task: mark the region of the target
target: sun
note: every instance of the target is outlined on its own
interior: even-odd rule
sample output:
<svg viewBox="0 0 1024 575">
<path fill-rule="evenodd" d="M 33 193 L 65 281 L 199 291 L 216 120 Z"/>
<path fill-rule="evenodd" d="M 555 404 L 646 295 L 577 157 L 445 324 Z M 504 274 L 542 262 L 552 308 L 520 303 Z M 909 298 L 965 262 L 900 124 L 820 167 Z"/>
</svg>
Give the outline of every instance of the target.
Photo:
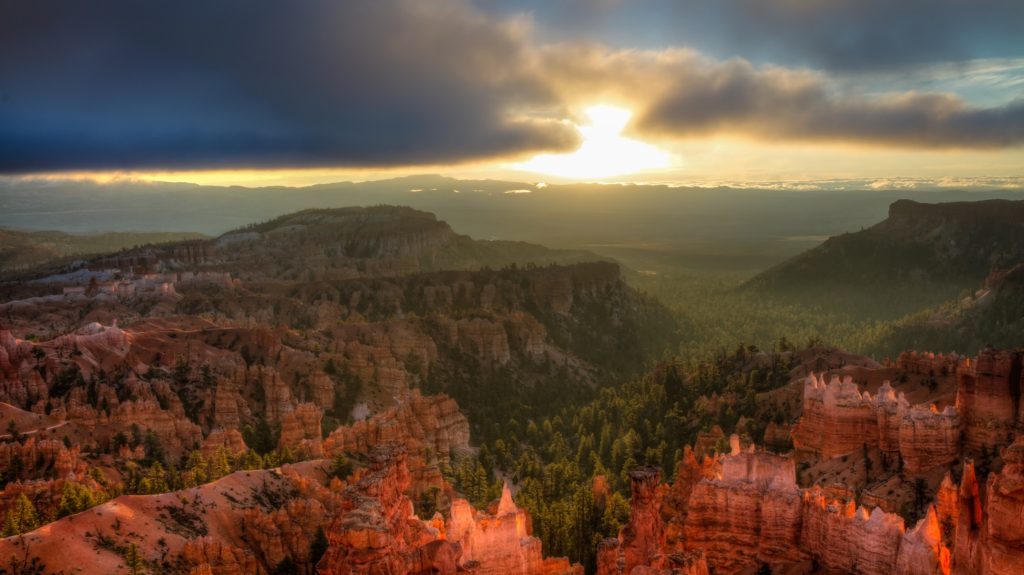
<svg viewBox="0 0 1024 575">
<path fill-rule="evenodd" d="M 645 170 L 668 167 L 670 163 L 670 155 L 650 144 L 623 137 L 621 134 L 633 114 L 629 110 L 612 106 L 598 105 L 585 109 L 589 124 L 575 126 L 582 136 L 582 144 L 575 152 L 564 154 L 542 154 L 515 166 L 520 169 L 566 178 L 594 180 L 633 173 Z"/>
</svg>

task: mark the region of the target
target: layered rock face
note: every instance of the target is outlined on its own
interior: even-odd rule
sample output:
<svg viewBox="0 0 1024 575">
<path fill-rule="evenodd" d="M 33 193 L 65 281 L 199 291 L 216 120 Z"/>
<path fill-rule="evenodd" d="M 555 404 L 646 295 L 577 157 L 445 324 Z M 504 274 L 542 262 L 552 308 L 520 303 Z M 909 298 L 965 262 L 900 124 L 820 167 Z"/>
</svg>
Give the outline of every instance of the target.
<svg viewBox="0 0 1024 575">
<path fill-rule="evenodd" d="M 952 573 L 970 575 L 977 574 L 1006 575 L 1024 573 L 1024 483 L 1024 437 L 1019 437 L 1003 453 L 1004 466 L 1001 472 L 990 474 L 984 492 L 980 489 L 973 464 L 966 464 L 959 489 L 948 494 L 947 498 L 955 501 L 956 508 L 955 525 L 955 543 L 952 555 Z"/>
<path fill-rule="evenodd" d="M 826 459 L 855 451 L 865 444 L 874 445 L 886 444 L 884 451 L 898 450 L 898 441 L 892 441 L 898 433 L 898 413 L 909 408 L 905 401 L 890 406 L 893 395 L 890 388 L 884 389 L 874 399 L 868 393 L 866 398 L 849 376 L 841 380 L 837 374 L 827 383 L 818 375 L 812 374 L 805 378 L 803 396 L 803 412 L 799 422 L 792 432 L 794 447 L 799 451 L 807 451 Z"/>
<path fill-rule="evenodd" d="M 911 406 L 902 393 L 897 394 L 886 381 L 874 396 L 866 391 L 862 392 L 849 376 L 842 379 L 834 375 L 828 383 L 813 373 L 805 379 L 802 417 L 793 431 L 794 447 L 801 453 L 824 459 L 855 452 L 865 446 L 877 447 L 885 456 L 902 459 L 905 471 L 916 474 L 954 463 L 964 455 L 975 457 L 986 451 L 992 453 L 1011 442 L 1016 429 L 1024 423 L 1021 398 L 1022 380 L 1022 353 L 1016 351 L 984 349 L 976 360 L 932 354 L 902 354 L 896 363 L 904 372 L 956 374 L 957 383 L 956 404 L 940 410 L 930 404 Z"/>
<path fill-rule="evenodd" d="M 486 512 L 475 511 L 463 498 L 453 501 L 449 520 L 445 523 L 444 536 L 446 540 L 457 544 L 462 551 L 462 564 L 471 568 L 473 573 L 484 575 L 503 575 L 507 574 L 524 575 L 535 574 L 558 575 L 582 575 L 582 568 L 578 565 L 572 565 L 564 558 L 542 558 L 540 539 L 532 537 L 529 513 L 515 505 L 509 489 L 505 484 L 500 500 L 492 504 Z"/>
<path fill-rule="evenodd" d="M 959 487 L 947 476 L 924 517 L 909 531 L 900 516 L 875 508 L 869 511 L 850 500 L 833 499 L 821 486 L 803 490 L 796 486 L 793 458 L 738 448 L 736 440 L 732 454 L 718 458 L 718 466 L 698 463 L 690 456 L 687 473 L 679 472 L 680 482 L 687 484 L 702 469 L 713 471 L 693 485 L 685 507 L 672 502 L 666 493 L 685 493 L 686 487 L 657 485 L 658 471 L 642 468 L 632 475 L 634 492 L 631 520 L 617 538 L 604 541 L 598 547 L 598 574 L 603 575 L 680 572 L 685 573 L 745 573 L 760 565 L 784 566 L 810 560 L 835 572 L 871 575 L 1004 575 L 1024 573 L 1024 437 L 1003 451 L 1004 467 L 1000 473 L 990 475 L 986 489 L 980 490 L 973 464 L 966 462 Z M 665 527 L 682 523 L 682 531 Z"/>
<path fill-rule="evenodd" d="M 666 547 L 666 530 L 662 515 L 664 488 L 660 483 L 661 475 L 660 470 L 653 468 L 640 468 L 630 473 L 631 487 L 631 509 L 630 522 L 621 529 L 617 539 L 608 539 L 600 543 L 597 550 L 597 571 L 599 575 L 620 575 L 636 573 L 658 573 L 684 575 L 708 575 L 708 567 L 703 551 L 677 552 Z"/>
<path fill-rule="evenodd" d="M 437 538 L 436 533 L 431 533 L 426 524 L 414 518 L 412 501 L 404 494 L 410 485 L 410 477 L 403 451 L 377 451 L 373 455 L 370 467 L 360 480 L 346 490 L 346 508 L 327 530 L 329 548 L 317 566 L 320 575 L 337 575 L 391 573 L 411 573 L 420 549 Z M 458 549 L 441 554 L 458 556 Z"/>
<path fill-rule="evenodd" d="M 327 531 L 329 548 L 317 566 L 319 575 L 393 574 L 428 573 L 443 575 L 469 570 L 482 575 L 582 575 L 582 567 L 570 565 L 566 559 L 543 559 L 540 541 L 531 535 L 529 514 L 516 506 L 506 485 L 500 500 L 487 512 L 477 512 L 464 499 L 454 499 L 447 523 L 438 515 L 428 521 L 422 521 L 413 514 L 412 501 L 404 494 L 410 487 L 410 476 L 403 452 L 385 448 L 374 453 L 370 467 L 360 480 L 346 490 L 346 509 Z"/>
<path fill-rule="evenodd" d="M 684 524 L 684 548 L 704 551 L 709 565 L 717 571 L 731 572 L 762 561 L 790 562 L 798 559 L 800 554 L 795 544 L 799 539 L 801 500 L 795 479 L 795 468 L 791 460 L 769 454 L 740 451 L 735 441 L 733 453 L 721 459 L 721 476 L 703 479 L 693 490 Z"/>
<path fill-rule="evenodd" d="M 821 377 L 812 374 L 805 379 L 802 417 L 793 431 L 794 447 L 799 451 L 826 459 L 855 452 L 865 447 L 876 447 L 887 456 L 902 458 L 906 470 L 915 473 L 952 463 L 960 456 L 961 417 L 956 407 L 948 406 L 940 412 L 932 405 L 911 407 L 901 392 L 898 396 L 887 382 L 882 385 L 874 397 L 866 391 L 862 392 L 849 376 L 841 380 L 836 375 L 826 384 Z"/>
<path fill-rule="evenodd" d="M 1024 437 L 1018 437 L 1016 441 L 1003 452 L 1004 467 L 1001 473 L 991 475 L 987 484 L 984 523 L 986 536 L 983 540 L 982 567 L 980 571 L 994 575 L 1007 575 L 1024 572 Z"/>
<path fill-rule="evenodd" d="M 830 499 L 817 487 L 803 493 L 802 518 L 799 545 L 826 566 L 846 572 L 879 575 L 896 573 L 896 565 L 900 552 L 900 545 L 905 532 L 903 519 L 895 514 L 886 513 L 877 507 L 869 513 L 864 507 L 857 507 L 852 501 L 846 503 Z"/>
<path fill-rule="evenodd" d="M 692 573 L 740 573 L 762 564 L 785 565 L 811 559 L 828 568 L 842 572 L 875 575 L 898 573 L 949 573 L 951 551 L 941 540 L 939 511 L 934 510 L 912 530 L 906 533 L 902 518 L 875 507 L 873 511 L 831 498 L 819 487 L 803 490 L 796 485 L 794 459 L 748 449 L 742 451 L 735 439 L 733 453 L 720 458 L 717 475 L 702 478 L 693 488 L 684 512 L 663 504 L 662 491 L 671 488 L 656 485 L 657 472 L 642 470 L 633 477 L 634 496 L 631 521 L 616 540 L 605 540 L 598 549 L 598 571 L 601 575 L 670 570 L 685 562 Z M 680 532 L 664 529 L 665 521 L 684 525 Z M 712 470 L 716 467 L 703 464 L 698 467 Z"/>
<path fill-rule="evenodd" d="M 369 419 L 357 422 L 351 426 L 339 428 L 330 434 L 324 442 L 324 450 L 329 456 L 341 452 L 368 452 L 372 446 L 388 443 L 397 443 L 405 446 L 410 453 L 422 458 L 424 462 L 449 462 L 453 454 L 469 452 L 469 427 L 468 422 L 453 399 L 444 395 L 424 396 L 414 390 L 397 405 Z"/>
<path fill-rule="evenodd" d="M 279 448 L 294 448 L 306 458 L 315 458 L 323 455 L 321 426 L 322 412 L 316 405 L 309 403 L 303 403 L 283 416 L 281 422 L 281 432 L 279 440 Z"/>
<path fill-rule="evenodd" d="M 902 371 L 910 373 L 936 375 L 952 374 L 970 371 L 974 365 L 974 360 L 955 354 L 909 351 L 900 353 L 896 361 L 896 367 Z"/>
<path fill-rule="evenodd" d="M 966 454 L 973 456 L 979 455 L 983 449 L 992 450 L 1009 443 L 1016 426 L 1024 423 L 1024 413 L 1021 406 L 1022 372 L 1022 353 L 1017 351 L 986 349 L 980 352 L 973 370 L 961 374 L 958 381 L 957 406 L 963 415 L 964 423 L 964 443 Z"/>
</svg>

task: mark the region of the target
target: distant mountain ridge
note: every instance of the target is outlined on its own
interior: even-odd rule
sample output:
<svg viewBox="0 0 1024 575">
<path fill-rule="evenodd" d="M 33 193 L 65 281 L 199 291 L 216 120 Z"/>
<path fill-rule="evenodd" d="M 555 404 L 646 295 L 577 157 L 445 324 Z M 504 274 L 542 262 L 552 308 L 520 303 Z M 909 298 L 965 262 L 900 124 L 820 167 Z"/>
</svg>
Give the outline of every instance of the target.
<svg viewBox="0 0 1024 575">
<path fill-rule="evenodd" d="M 947 301 L 967 290 L 974 291 L 994 269 L 1006 269 L 1024 261 L 1024 201 L 992 200 L 930 204 L 901 199 L 890 206 L 888 219 L 862 231 L 831 237 L 821 245 L 756 276 L 745 286 L 766 296 L 815 304 L 843 311 L 870 310 L 882 317 L 895 317 Z"/>
<path fill-rule="evenodd" d="M 191 232 L 114 232 L 94 234 L 72 234 L 56 231 L 27 231 L 0 229 L 0 275 L 32 268 L 46 262 L 73 256 L 103 253 L 141 245 L 193 239 L 206 238 L 203 234 Z"/>
<path fill-rule="evenodd" d="M 903 346 L 916 346 L 920 349 L 930 349 L 971 353 L 975 350 L 991 346 L 1019 347 L 1024 338 L 1024 263 L 1010 269 L 993 271 L 978 291 L 970 296 L 925 310 L 915 315 L 896 322 L 882 333 L 875 343 L 875 350 L 880 353 Z"/>
<path fill-rule="evenodd" d="M 886 217 L 888 205 L 902 197 L 930 203 L 995 198 L 1024 198 L 1020 189 L 965 190 L 956 188 L 905 190 L 854 187 L 813 190 L 678 186 L 654 184 L 540 183 L 528 178 L 511 181 L 467 179 L 419 175 L 382 180 L 332 183 L 301 187 L 272 186 L 250 187 L 122 180 L 103 183 L 84 181 L 0 181 L 0 226 L 80 232 L 119 230 L 192 230 L 215 236 L 254 222 L 309 208 L 335 208 L 347 206 L 404 205 L 435 214 L 459 232 L 478 239 L 520 240 L 557 248 L 585 249 L 624 260 L 638 252 L 681 257 L 687 269 L 710 269 L 755 274 L 819 244 L 822 238 L 870 226 Z M 638 258 L 631 258 L 630 267 L 642 266 Z"/>
<path fill-rule="evenodd" d="M 523 242 L 478 240 L 456 233 L 449 225 L 432 214 L 407 207 L 380 206 L 304 210 L 233 230 L 217 238 L 165 244 L 112 254 L 90 261 L 87 266 L 94 269 L 111 268 L 157 271 L 212 270 L 231 273 L 244 279 L 311 280 L 344 280 L 362 277 L 377 277 L 443 270 L 462 270 L 532 264 L 539 265 L 576 263 L 606 259 L 583 250 L 557 250 Z"/>
</svg>

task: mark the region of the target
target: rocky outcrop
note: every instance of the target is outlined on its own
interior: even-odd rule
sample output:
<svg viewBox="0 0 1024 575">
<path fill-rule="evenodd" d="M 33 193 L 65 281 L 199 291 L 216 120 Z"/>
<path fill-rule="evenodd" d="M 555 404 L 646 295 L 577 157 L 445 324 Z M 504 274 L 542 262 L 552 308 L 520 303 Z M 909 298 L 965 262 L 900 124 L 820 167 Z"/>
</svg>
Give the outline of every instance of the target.
<svg viewBox="0 0 1024 575">
<path fill-rule="evenodd" d="M 896 366 L 899 370 L 907 373 L 922 374 L 933 376 L 953 374 L 973 369 L 973 360 L 954 353 L 948 354 L 928 352 L 908 351 L 899 354 L 896 361 Z"/>
<path fill-rule="evenodd" d="M 887 457 L 903 459 L 905 471 L 916 473 L 953 463 L 960 455 L 961 417 L 956 407 L 948 406 L 940 412 L 934 405 L 910 406 L 902 393 L 896 394 L 888 382 L 883 383 L 874 397 L 866 391 L 862 392 L 849 375 L 841 380 L 837 374 L 826 384 L 821 377 L 812 374 L 805 379 L 802 417 L 793 431 L 793 444 L 798 451 L 825 459 L 847 454 L 869 447 L 877 448 Z"/>
<path fill-rule="evenodd" d="M 254 553 L 231 545 L 223 541 L 209 537 L 203 537 L 185 542 L 181 555 L 186 564 L 193 565 L 189 575 L 241 575 L 258 572 L 258 563 Z"/>
<path fill-rule="evenodd" d="M 986 518 L 985 516 L 986 536 L 983 554 L 983 571 L 995 575 L 1008 575 L 1021 572 L 1024 567 L 1024 437 L 1020 437 L 1003 452 L 1004 468 L 1000 473 L 990 476 L 986 492 L 988 500 L 985 504 Z"/>
<path fill-rule="evenodd" d="M 281 377 L 277 370 L 270 368 L 259 368 L 254 373 L 257 383 L 262 389 L 264 400 L 264 417 L 272 421 L 281 421 L 282 417 L 293 408 L 293 402 L 291 388 Z"/>
<path fill-rule="evenodd" d="M 241 433 L 236 429 L 218 429 L 211 432 L 203 441 L 201 449 L 204 456 L 209 457 L 215 454 L 222 449 L 227 453 L 233 455 L 240 453 L 245 452 L 248 448 Z"/>
<path fill-rule="evenodd" d="M 322 456 L 323 452 L 321 428 L 322 412 L 316 405 L 309 403 L 298 404 L 294 410 L 290 411 L 283 416 L 281 422 L 281 431 L 279 441 L 279 448 L 283 449 L 287 447 L 297 453 L 302 454 L 306 458 L 313 458 Z"/>
<path fill-rule="evenodd" d="M 411 481 L 403 451 L 386 452 L 378 451 L 371 462 L 371 466 L 359 481 L 349 488 L 346 494 L 347 507 L 327 530 L 329 548 L 316 567 L 320 575 L 337 575 L 391 573 L 410 573 L 412 565 L 421 555 L 418 551 L 438 537 L 414 517 L 412 503 L 404 494 Z M 460 550 L 452 549 L 439 554 L 458 556 Z"/>
<path fill-rule="evenodd" d="M 861 449 L 864 444 L 880 445 L 880 437 L 888 438 L 893 435 L 891 430 L 898 429 L 900 412 L 909 408 L 905 401 L 890 405 L 893 395 L 890 387 L 880 391 L 874 401 L 868 393 L 866 398 L 849 375 L 841 380 L 837 374 L 827 383 L 819 376 L 812 374 L 805 379 L 802 416 L 792 435 L 796 450 L 809 452 L 826 459 Z M 897 443 L 887 449 L 899 448 Z M 880 420 L 884 428 L 880 429 Z"/>
<path fill-rule="evenodd" d="M 798 547 L 801 510 L 801 497 L 795 481 L 795 468 L 791 459 L 770 454 L 739 450 L 737 444 L 734 454 L 722 458 L 722 472 L 720 476 L 702 480 L 693 490 L 685 523 L 684 544 L 686 549 L 704 551 L 709 565 L 717 571 L 734 572 L 748 565 L 755 565 L 762 561 L 791 562 L 801 557 Z"/>
<path fill-rule="evenodd" d="M 975 458 L 984 450 L 992 451 L 1009 443 L 1016 426 L 1024 423 L 1024 416 L 1021 412 L 1022 368 L 1022 353 L 1015 351 L 987 349 L 979 353 L 974 369 L 961 373 L 958 379 L 957 406 L 963 415 L 965 452 Z"/>
<path fill-rule="evenodd" d="M 341 452 L 368 452 L 372 446 L 388 443 L 397 443 L 405 446 L 409 453 L 427 462 L 449 462 L 453 454 L 469 452 L 469 427 L 468 422 L 453 399 L 443 395 L 423 396 L 414 390 L 397 405 L 366 420 L 360 421 L 350 426 L 339 428 L 330 434 L 324 442 L 324 452 L 329 455 Z"/>
<path fill-rule="evenodd" d="M 621 575 L 635 573 L 658 573 L 686 575 L 707 575 L 708 567 L 703 550 L 691 551 L 672 551 L 666 545 L 666 527 L 662 517 L 665 489 L 660 483 L 661 473 L 657 468 L 640 468 L 630 473 L 631 487 L 631 513 L 629 523 L 621 529 L 617 539 L 606 539 L 599 544 L 597 551 L 597 574 L 602 575 Z M 693 458 L 692 452 L 688 451 L 689 457 Z M 696 466 L 695 458 L 692 463 Z"/>
<path fill-rule="evenodd" d="M 412 502 L 405 494 L 410 487 L 411 479 L 404 450 L 384 446 L 374 451 L 369 467 L 359 480 L 346 490 L 344 510 L 327 531 L 329 548 L 317 566 L 319 575 L 346 575 L 390 573 L 432 573 L 443 575 L 470 570 L 481 575 L 582 575 L 582 567 L 570 565 L 566 559 L 543 559 L 540 541 L 531 535 L 529 514 L 516 506 L 506 485 L 500 500 L 487 512 L 477 512 L 463 499 L 454 499 L 447 522 L 437 515 L 429 521 L 422 521 L 413 514 Z"/>
<path fill-rule="evenodd" d="M 30 342 L 19 340 L 8 330 L 0 329 L 0 376 L 7 378 L 15 377 L 17 374 L 21 365 L 29 356 L 33 347 Z"/>
<path fill-rule="evenodd" d="M 827 384 L 822 377 L 812 374 L 806 378 L 803 391 L 803 413 L 792 433 L 794 446 L 804 456 L 826 459 L 854 452 L 864 447 L 877 448 L 889 459 L 901 458 L 906 472 L 918 474 L 955 463 L 963 456 L 976 457 L 985 453 L 991 454 L 1011 442 L 1016 430 L 1023 424 L 1021 393 L 1024 374 L 1021 352 L 990 349 L 981 350 L 976 361 L 961 357 L 930 354 L 901 354 L 896 364 L 904 373 L 956 375 L 956 404 L 940 409 L 931 404 L 911 406 L 902 392 L 897 394 L 886 381 L 874 396 L 858 387 L 850 376 L 841 379 L 835 374 Z"/>
<path fill-rule="evenodd" d="M 537 574 L 558 575 L 582 575 L 582 567 L 572 565 L 564 558 L 543 558 L 540 540 L 532 537 L 530 517 L 526 511 L 517 507 L 512 498 L 509 488 L 505 485 L 500 499 L 485 512 L 475 510 L 462 498 L 452 502 L 450 518 L 445 525 L 444 537 L 462 550 L 462 565 L 472 565 L 472 571 L 481 575 L 502 575 L 506 574 L 523 575 Z"/>
<path fill-rule="evenodd" d="M 876 508 L 869 512 L 864 507 L 857 507 L 854 503 L 831 500 L 817 487 L 804 492 L 800 544 L 825 566 L 846 572 L 879 575 L 894 573 L 899 551 L 899 546 L 905 532 L 903 518 Z"/>
<path fill-rule="evenodd" d="M 909 532 L 905 531 L 903 519 L 879 508 L 870 511 L 851 502 L 833 499 L 820 487 L 802 490 L 796 485 L 794 459 L 749 449 L 740 449 L 738 438 L 732 437 L 732 453 L 718 459 L 718 464 L 697 464 L 691 453 L 686 473 L 680 472 L 680 481 L 691 484 L 699 469 L 707 469 L 714 475 L 702 477 L 692 488 L 684 512 L 678 503 L 667 503 L 687 490 L 657 485 L 650 480 L 659 474 L 650 470 L 640 470 L 634 478 L 634 503 L 630 522 L 617 539 L 603 541 L 598 549 L 598 573 L 602 575 L 648 572 L 665 572 L 676 567 L 673 557 L 686 552 L 693 572 L 738 573 L 764 565 L 788 565 L 810 560 L 838 572 L 877 575 L 897 573 L 949 573 L 953 555 L 942 535 L 942 516 L 953 514 L 950 495 Z M 682 531 L 663 527 L 682 522 Z M 663 495 L 677 491 L 673 498 Z"/>
<path fill-rule="evenodd" d="M 904 413 L 899 422 L 899 454 L 904 463 L 904 469 L 912 474 L 949 465 L 957 461 L 960 457 L 961 445 L 961 429 L 959 416 L 955 407 L 947 406 L 941 413 L 933 405 L 914 407 Z"/>
<path fill-rule="evenodd" d="M 958 495 L 955 541 L 953 553 L 953 572 L 959 574 L 1009 575 L 1022 572 L 1024 568 L 1024 474 L 1024 437 L 1020 437 L 1003 452 L 1004 467 L 1001 473 L 990 474 L 983 496 L 980 491 L 973 464 L 966 464 Z"/>
<path fill-rule="evenodd" d="M 902 575 L 924 575 L 949 574 L 951 569 L 951 556 L 950 551 L 944 544 L 942 538 L 942 528 L 936 506 L 930 506 L 926 516 L 916 527 L 905 534 L 899 548 L 899 553 L 896 565 L 896 572 Z"/>
</svg>

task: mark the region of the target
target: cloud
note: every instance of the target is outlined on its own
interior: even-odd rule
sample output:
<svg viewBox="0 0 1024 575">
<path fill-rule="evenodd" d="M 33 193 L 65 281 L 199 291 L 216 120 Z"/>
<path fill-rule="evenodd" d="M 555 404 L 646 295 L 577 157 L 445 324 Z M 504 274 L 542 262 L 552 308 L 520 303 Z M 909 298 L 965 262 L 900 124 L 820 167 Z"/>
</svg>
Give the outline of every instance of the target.
<svg viewBox="0 0 1024 575">
<path fill-rule="evenodd" d="M 1024 3 L 1013 0 L 800 0 L 725 0 L 726 9 L 719 12 L 725 41 L 751 58 L 760 51 L 778 63 L 805 65 L 834 70 L 893 68 L 928 63 L 970 60 L 981 57 L 1020 55 L 1024 42 L 1020 34 L 1020 25 L 1024 20 Z M 708 17 L 709 3 L 696 0 L 683 3 L 678 15 L 682 20 Z"/>
<path fill-rule="evenodd" d="M 603 42 L 611 45 L 644 47 L 689 46 L 718 58 L 741 57 L 755 62 L 791 66 L 806 66 L 834 71 L 904 68 L 924 63 L 957 62 L 983 58 L 1020 56 L 1024 43 L 1020 30 L 1024 17 L 1024 4 L 1018 0 L 616 0 L 476 0 L 480 5 L 499 13 L 530 12 L 545 33 Z"/>
<path fill-rule="evenodd" d="M 691 59 L 673 68 L 667 88 L 644 112 L 638 123 L 639 130 L 682 137 L 723 133 L 737 134 L 770 140 L 833 141 L 925 148 L 999 148 L 1024 144 L 1024 100 L 1019 99 L 1001 106 L 986 108 L 972 107 L 953 94 L 904 92 L 875 95 L 836 90 L 821 74 L 806 71 L 776 68 L 756 68 L 746 61 L 702 62 Z"/>
<path fill-rule="evenodd" d="M 571 149 L 578 145 L 578 134 L 566 118 L 592 104 L 625 105 L 635 111 L 631 132 L 638 137 L 687 138 L 733 133 L 767 141 L 837 141 L 920 148 L 947 147 L 997 148 L 1022 144 L 1024 101 L 982 108 L 947 93 L 898 92 L 873 94 L 857 84 L 858 72 L 846 72 L 840 83 L 835 72 L 756 64 L 745 58 L 719 59 L 691 48 L 617 49 L 605 43 L 576 39 L 540 42 L 529 18 L 493 15 L 463 0 L 376 0 L 368 2 L 250 0 L 244 3 L 221 0 L 65 2 L 61 0 L 0 1 L 0 174 L 62 171 L 281 168 L 448 164 Z M 769 11 L 762 21 L 766 31 L 808 28 L 819 18 L 822 31 L 801 30 L 809 51 L 848 15 L 852 31 L 876 21 L 884 11 L 879 0 L 819 2 L 788 0 L 725 0 L 718 2 L 685 2 L 664 14 L 721 6 L 706 22 L 730 21 L 733 31 L 755 24 L 745 9 Z M 963 11 L 952 0 L 930 0 L 945 20 Z M 896 30 L 915 30 L 903 8 L 891 8 Z M 909 48 L 889 54 L 897 60 L 916 48 L 917 38 L 901 36 Z M 608 1 L 603 11 L 635 9 L 632 2 Z M 870 37 L 851 32 L 851 47 Z M 918 8 L 923 0 L 905 0 Z"/>
<path fill-rule="evenodd" d="M 545 63 L 564 99 L 576 94 L 593 94 L 634 107 L 637 112 L 630 131 L 637 137 L 690 138 L 718 135 L 737 135 L 771 142 L 788 141 L 829 141 L 913 148 L 1003 148 L 1024 144 L 1024 99 L 988 108 L 970 106 L 961 98 L 951 93 L 886 92 L 878 94 L 853 90 L 816 71 L 768 66 L 758 67 L 744 59 L 713 60 L 691 50 L 665 50 L 655 51 L 613 50 L 600 45 L 575 43 L 554 46 L 545 51 Z"/>
<path fill-rule="evenodd" d="M 0 161 L 0 172 L 21 172 L 49 170 L 432 164 L 573 147 L 577 134 L 566 124 L 551 120 L 549 110 L 559 107 L 531 59 L 523 21 L 489 19 L 462 1 L 377 0 L 365 2 L 251 0 L 243 3 L 225 1 L 139 2 L 132 0 L 85 2 L 0 0 Z"/>
</svg>

